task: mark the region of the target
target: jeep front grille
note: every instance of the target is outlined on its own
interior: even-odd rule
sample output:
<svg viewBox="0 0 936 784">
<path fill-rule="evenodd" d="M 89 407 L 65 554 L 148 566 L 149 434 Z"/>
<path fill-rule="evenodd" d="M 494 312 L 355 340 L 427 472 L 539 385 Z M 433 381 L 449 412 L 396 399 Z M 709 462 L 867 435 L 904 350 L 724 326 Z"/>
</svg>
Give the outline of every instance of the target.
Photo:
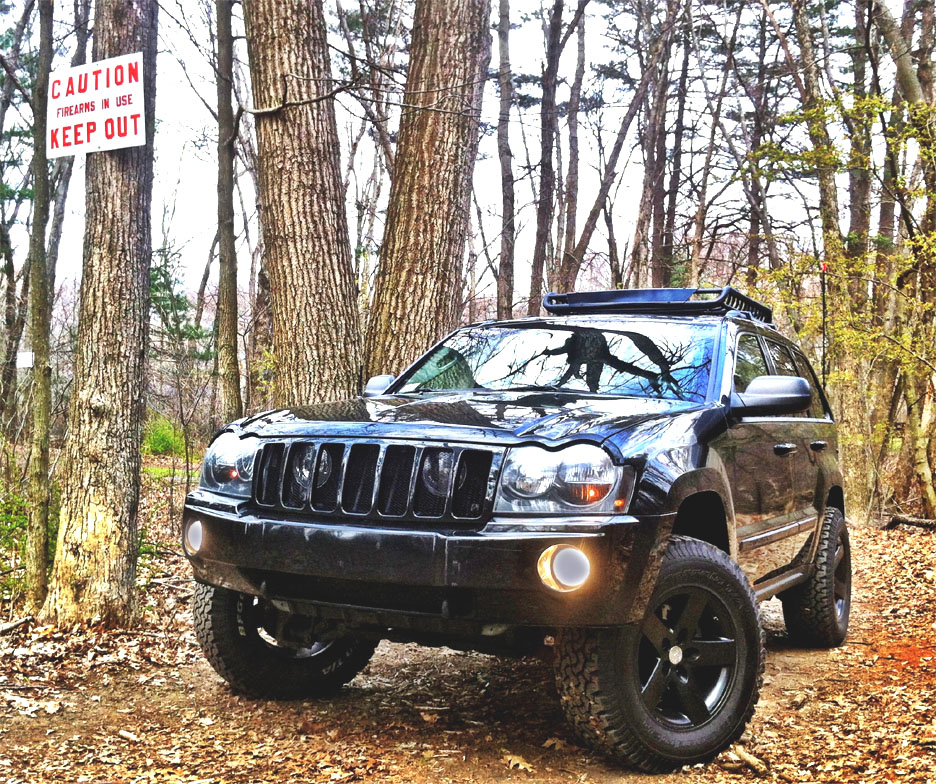
<svg viewBox="0 0 936 784">
<path fill-rule="evenodd" d="M 267 442 L 259 451 L 256 460 L 253 501 L 259 507 L 280 512 L 347 517 L 390 524 L 474 525 L 490 516 L 498 471 L 503 457 L 503 450 L 406 442 L 398 443 L 355 439 L 348 441 L 320 440 L 296 440 Z"/>
</svg>

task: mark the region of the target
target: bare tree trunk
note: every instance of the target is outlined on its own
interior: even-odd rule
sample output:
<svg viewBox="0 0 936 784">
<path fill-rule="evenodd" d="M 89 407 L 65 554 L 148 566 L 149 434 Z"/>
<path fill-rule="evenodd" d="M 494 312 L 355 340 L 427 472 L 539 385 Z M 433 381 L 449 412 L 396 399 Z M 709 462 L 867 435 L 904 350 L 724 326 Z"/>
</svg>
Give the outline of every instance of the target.
<svg viewBox="0 0 936 784">
<path fill-rule="evenodd" d="M 45 247 L 45 233 L 49 215 L 50 194 L 46 147 L 47 114 L 41 108 L 34 112 L 33 133 L 33 214 L 29 247 L 30 265 L 30 337 L 34 358 L 34 386 L 32 414 L 31 454 L 29 468 L 29 507 L 24 558 L 27 608 L 30 613 L 38 612 L 46 596 L 48 563 L 49 467 L 49 441 L 51 398 L 50 332 L 51 314 Z M 39 0 L 40 27 L 37 72 L 32 98 L 34 107 L 45 107 L 53 52 L 53 0 Z"/>
<path fill-rule="evenodd" d="M 54 303 L 56 274 L 59 249 L 65 218 L 65 210 L 74 164 L 74 155 L 56 159 L 52 178 L 55 188 L 46 255 L 48 273 L 50 308 Z M 75 5 L 75 30 L 76 40 L 75 51 L 71 61 L 71 66 L 76 67 L 86 62 L 91 0 L 79 0 Z"/>
<path fill-rule="evenodd" d="M 12 39 L 5 54 L 7 64 L 12 68 L 16 68 L 19 64 L 23 38 L 32 16 L 35 5 L 35 0 L 26 0 L 21 15 L 13 29 Z M 14 79 L 5 77 L 0 92 L 0 133 L 4 131 L 6 112 L 11 104 L 15 86 Z"/>
<path fill-rule="evenodd" d="M 832 142 L 821 109 L 822 97 L 818 66 L 816 60 L 806 0 L 792 0 L 793 16 L 801 52 L 803 76 L 802 98 L 805 112 L 809 115 L 808 126 L 809 137 L 819 161 L 816 167 L 820 198 L 820 214 L 823 232 L 824 252 L 827 259 L 834 260 L 841 256 L 843 248 L 839 220 L 837 187 L 835 181 L 835 167 Z"/>
<path fill-rule="evenodd" d="M 16 360 L 25 321 L 25 309 L 29 278 L 28 268 L 24 267 L 22 290 L 17 308 L 16 279 L 12 244 L 9 233 L 10 225 L 4 222 L 0 227 L 0 255 L 3 263 L 6 286 L 5 301 L 5 343 L 0 372 L 0 427 L 8 437 L 12 437 L 12 429 L 15 425 Z M 26 0 L 19 18 L 13 29 L 12 38 L 5 53 L 6 61 L 10 68 L 18 67 L 24 35 L 32 17 L 36 0 Z M 12 102 L 15 86 L 14 79 L 5 77 L 0 92 L 0 135 L 4 131 L 6 113 Z"/>
<path fill-rule="evenodd" d="M 546 63 L 542 78 L 542 96 L 540 109 L 541 129 L 539 190 L 537 196 L 537 215 L 531 275 L 531 282 L 527 309 L 530 316 L 539 315 L 543 290 L 543 281 L 550 227 L 554 208 L 555 190 L 554 147 L 558 128 L 556 104 L 556 94 L 558 67 L 561 54 L 563 0 L 555 0 L 549 17 L 546 42 Z"/>
<path fill-rule="evenodd" d="M 724 69 L 715 103 L 714 109 L 710 108 L 712 118 L 709 139 L 701 174 L 701 183 L 699 189 L 698 201 L 693 223 L 693 234 L 690 260 L 689 287 L 695 287 L 699 285 L 702 256 L 702 249 L 708 205 L 708 186 L 715 149 L 715 139 L 720 120 L 723 100 L 726 94 L 726 87 L 732 59 L 726 58 Z M 728 48 L 729 52 L 733 50 L 740 24 L 742 9 L 738 9 Z M 756 218 L 756 212 L 752 210 L 752 226 Z M 764 31 L 762 26 L 762 41 Z"/>
<path fill-rule="evenodd" d="M 578 118 L 585 65 L 585 27 L 584 18 L 579 21 L 577 32 L 577 58 L 575 74 L 571 88 L 568 109 L 568 129 L 569 161 L 565 186 L 565 224 L 563 233 L 564 239 L 559 267 L 559 277 L 562 278 L 562 270 L 568 266 L 567 257 L 574 253 L 577 233 L 577 208 L 579 185 L 579 157 Z M 563 282 L 568 284 L 568 291 L 575 288 L 575 280 Z"/>
<path fill-rule="evenodd" d="M 546 62 L 542 80 L 542 97 L 540 110 L 541 126 L 540 167 L 540 185 L 537 197 L 537 216 L 531 275 L 530 293 L 528 299 L 528 314 L 534 316 L 540 313 L 545 266 L 550 238 L 550 227 L 553 216 L 556 184 L 553 158 L 558 129 L 556 95 L 558 68 L 562 52 L 571 34 L 577 26 L 588 0 L 579 0 L 575 16 L 566 31 L 562 31 L 563 0 L 555 0 L 549 16 L 546 32 Z"/>
<path fill-rule="evenodd" d="M 664 267 L 662 250 L 664 223 L 666 148 L 666 135 L 667 101 L 669 93 L 669 51 L 667 47 L 666 55 L 658 67 L 652 129 L 649 135 L 649 143 L 655 146 L 651 176 L 652 231 L 650 261 L 652 287 L 663 287 L 667 285 L 667 271 Z"/>
<path fill-rule="evenodd" d="M 673 153 L 669 184 L 667 191 L 667 205 L 661 245 L 661 259 L 665 285 L 670 285 L 674 266 L 674 244 L 676 212 L 682 173 L 681 168 L 684 142 L 685 116 L 689 62 L 689 48 L 688 31 L 682 39 L 683 54 L 677 91 L 677 106 L 673 145 Z"/>
<path fill-rule="evenodd" d="M 865 257 L 867 253 L 871 211 L 871 123 L 865 113 L 859 111 L 851 119 L 851 146 L 849 156 L 849 228 L 846 237 L 845 255 L 848 260 L 850 278 L 849 292 L 853 311 L 863 311 L 868 299 L 865 266 Z M 852 88 L 856 103 L 862 103 L 867 96 L 866 83 L 867 53 L 864 44 L 865 34 L 865 10 L 859 3 L 855 12 L 856 25 L 855 34 L 856 39 L 851 51 L 853 82 Z"/>
<path fill-rule="evenodd" d="M 339 144 L 333 99 L 329 96 L 331 75 L 325 19 L 321 0 L 246 0 L 244 9 L 254 100 L 259 109 L 256 118 L 265 267 L 269 276 L 273 324 L 273 349 L 276 363 L 274 395 L 277 406 L 345 398 L 360 390 L 360 334 L 339 157 Z"/>
<path fill-rule="evenodd" d="M 572 252 L 564 257 L 558 280 L 560 291 L 568 291 L 573 286 L 588 246 L 602 211 L 606 209 L 608 195 L 617 175 L 616 168 L 630 127 L 646 97 L 650 83 L 653 67 L 668 48 L 671 41 L 672 23 L 679 4 L 674 0 L 669 0 L 667 7 L 667 14 L 661 35 L 657 39 L 643 74 L 623 118 L 610 153 L 604 167 L 597 195 L 587 217 L 581 233 Z"/>
<path fill-rule="evenodd" d="M 151 249 L 151 207 L 158 5 L 156 0 L 140 0 L 132 5 L 118 0 L 98 0 L 95 10 L 93 60 L 97 60 L 143 50 L 144 100 L 146 146 L 89 154 L 87 162 L 86 226 L 74 379 L 67 435 L 61 467 L 61 512 L 56 556 L 42 618 L 60 625 L 96 621 L 109 625 L 127 624 L 134 617 L 141 432 L 144 410 L 144 364 L 148 327 L 148 295 Z"/>
<path fill-rule="evenodd" d="M 408 107 L 402 116 L 374 302 L 369 321 L 365 355 L 368 374 L 399 372 L 430 344 L 455 325 L 461 314 L 462 273 L 470 210 L 471 180 L 479 139 L 479 114 L 490 51 L 489 0 L 417 0 L 404 104 Z"/>
<path fill-rule="evenodd" d="M 621 261 L 616 239 L 610 205 L 606 202 L 602 210 L 608 236 L 608 247 L 609 263 L 611 274 L 611 289 L 617 289 L 623 288 L 624 281 L 623 270 L 623 265 Z"/>
<path fill-rule="evenodd" d="M 498 34 L 499 54 L 499 111 L 497 133 L 497 144 L 501 175 L 502 213 L 501 243 L 497 282 L 497 318 L 502 319 L 512 318 L 513 310 L 514 288 L 515 200 L 514 178 L 512 167 L 512 154 L 509 143 L 510 114 L 513 101 L 513 85 L 509 51 L 510 20 L 509 15 L 509 0 L 499 0 Z"/>
<path fill-rule="evenodd" d="M 16 427 L 16 415 L 17 357 L 26 320 L 26 313 L 30 280 L 29 257 L 25 261 L 21 273 L 22 279 L 20 292 L 18 297 L 13 251 L 7 225 L 0 225 L 0 254 L 2 254 L 6 284 L 4 323 L 6 334 L 2 368 L 0 366 L 0 426 L 8 439 L 13 439 Z"/>
<path fill-rule="evenodd" d="M 238 312 L 237 267 L 234 221 L 234 167 L 236 132 L 232 106 L 233 84 L 233 37 L 231 24 L 232 0 L 216 0 L 217 52 L 216 82 L 217 86 L 218 150 L 218 177 L 217 181 L 219 258 L 218 315 L 218 367 L 221 397 L 221 420 L 228 422 L 241 418 L 243 414 L 238 359 Z"/>
</svg>

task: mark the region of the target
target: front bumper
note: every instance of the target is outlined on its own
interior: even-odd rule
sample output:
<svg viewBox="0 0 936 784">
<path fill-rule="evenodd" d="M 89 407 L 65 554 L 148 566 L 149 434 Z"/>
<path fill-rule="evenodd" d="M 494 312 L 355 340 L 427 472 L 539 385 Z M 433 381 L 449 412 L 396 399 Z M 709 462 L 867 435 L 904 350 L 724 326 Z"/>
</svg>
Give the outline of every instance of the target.
<svg viewBox="0 0 936 784">
<path fill-rule="evenodd" d="M 277 519 L 223 503 L 211 503 L 204 493 L 193 493 L 186 502 L 183 528 L 198 520 L 202 527 L 202 542 L 196 553 L 186 551 L 197 581 L 271 599 L 295 611 L 352 622 L 394 627 L 411 625 L 413 618 L 433 618 L 442 623 L 470 622 L 477 625 L 604 626 L 639 621 L 656 580 L 663 547 L 673 523 L 673 515 L 637 517 L 616 514 L 596 521 L 579 520 L 526 523 L 515 520 L 494 520 L 479 531 L 447 531 L 394 528 L 347 520 Z M 565 543 L 581 548 L 591 561 L 591 576 L 579 590 L 560 594 L 544 585 L 537 574 L 537 560 L 547 546 Z"/>
</svg>

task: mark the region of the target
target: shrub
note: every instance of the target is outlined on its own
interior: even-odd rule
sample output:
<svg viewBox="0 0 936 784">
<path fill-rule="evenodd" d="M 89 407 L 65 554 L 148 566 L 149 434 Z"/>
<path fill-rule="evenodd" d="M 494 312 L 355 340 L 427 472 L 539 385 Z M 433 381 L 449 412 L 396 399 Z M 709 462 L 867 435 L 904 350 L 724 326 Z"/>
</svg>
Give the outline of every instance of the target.
<svg viewBox="0 0 936 784">
<path fill-rule="evenodd" d="M 185 453 L 185 443 L 183 433 L 167 418 L 161 415 L 155 415 L 148 420 L 144 431 L 143 448 L 143 453 L 148 455 L 163 456 L 174 456 L 183 457 Z"/>
</svg>

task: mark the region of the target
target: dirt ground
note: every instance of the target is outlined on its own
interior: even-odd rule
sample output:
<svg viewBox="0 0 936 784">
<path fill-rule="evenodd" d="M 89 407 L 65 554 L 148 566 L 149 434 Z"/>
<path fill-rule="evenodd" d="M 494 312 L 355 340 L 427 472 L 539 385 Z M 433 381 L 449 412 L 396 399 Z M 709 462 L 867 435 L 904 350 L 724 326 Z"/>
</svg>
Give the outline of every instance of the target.
<svg viewBox="0 0 936 784">
<path fill-rule="evenodd" d="M 44 782 L 184 782 L 204 784 L 255 782 L 509 782 L 844 781 L 936 782 L 936 531 L 910 528 L 853 530 L 856 587 L 850 636 L 845 646 L 833 651 L 796 649 L 787 643 L 778 601 L 764 604 L 769 641 L 765 685 L 757 711 L 740 745 L 711 763 L 663 776 L 642 776 L 623 769 L 576 745 L 563 720 L 547 661 L 508 660 L 477 654 L 384 643 L 368 668 L 335 698 L 328 701 L 267 703 L 235 696 L 200 656 L 189 618 L 190 582 L 173 537 L 164 479 L 149 478 L 143 511 L 153 525 L 140 569 L 146 605 L 141 628 L 127 633 L 77 629 L 67 633 L 25 625 L 0 637 L 0 783 L 17 784 Z"/>
</svg>

